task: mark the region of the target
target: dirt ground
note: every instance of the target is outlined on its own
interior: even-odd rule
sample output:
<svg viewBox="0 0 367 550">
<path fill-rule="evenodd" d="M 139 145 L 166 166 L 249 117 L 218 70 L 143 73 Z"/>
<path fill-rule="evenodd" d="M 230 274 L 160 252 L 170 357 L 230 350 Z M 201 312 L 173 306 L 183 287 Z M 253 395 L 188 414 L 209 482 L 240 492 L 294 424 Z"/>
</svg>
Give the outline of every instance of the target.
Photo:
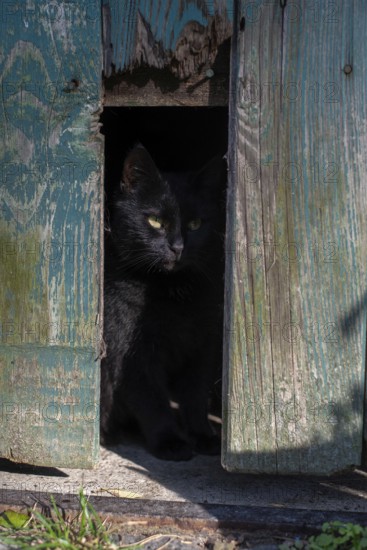
<svg viewBox="0 0 367 550">
<path fill-rule="evenodd" d="M 358 519 L 367 526 L 367 473 L 359 470 L 329 477 L 282 476 L 231 474 L 222 469 L 219 457 L 196 456 L 189 462 L 165 462 L 152 457 L 137 443 L 102 448 L 99 466 L 93 470 L 78 470 L 37 467 L 13 464 L 0 459 L 0 500 L 3 509 L 18 502 L 20 506 L 49 493 L 58 494 L 65 508 L 81 487 L 96 505 L 97 511 L 109 519 L 116 529 L 116 542 L 128 544 L 151 537 L 146 546 L 154 550 L 162 547 L 169 548 L 211 548 L 218 550 L 241 548 L 275 549 L 282 540 L 296 536 L 302 536 L 320 526 L 325 519 Z M 162 538 L 161 534 L 170 535 Z"/>
</svg>

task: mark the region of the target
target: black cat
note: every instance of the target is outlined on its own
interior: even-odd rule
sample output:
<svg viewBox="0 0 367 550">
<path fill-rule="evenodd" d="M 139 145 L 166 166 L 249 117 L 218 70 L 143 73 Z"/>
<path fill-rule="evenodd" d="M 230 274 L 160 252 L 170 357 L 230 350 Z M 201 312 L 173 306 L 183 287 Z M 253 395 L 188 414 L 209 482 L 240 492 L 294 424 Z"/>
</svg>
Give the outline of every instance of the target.
<svg viewBox="0 0 367 550">
<path fill-rule="evenodd" d="M 105 258 L 104 333 L 107 355 L 102 361 L 101 378 L 101 437 L 104 442 L 129 419 L 137 421 L 149 451 L 159 458 L 171 460 L 188 460 L 194 453 L 214 454 L 220 451 L 220 439 L 213 432 L 207 417 L 209 391 L 221 368 L 223 295 L 223 281 L 226 165 L 222 158 L 215 158 L 197 174 L 161 174 L 146 149 L 139 144 L 128 155 L 124 164 L 121 186 L 113 197 L 106 240 Z M 170 399 L 179 404 L 179 417 L 170 405 Z"/>
</svg>

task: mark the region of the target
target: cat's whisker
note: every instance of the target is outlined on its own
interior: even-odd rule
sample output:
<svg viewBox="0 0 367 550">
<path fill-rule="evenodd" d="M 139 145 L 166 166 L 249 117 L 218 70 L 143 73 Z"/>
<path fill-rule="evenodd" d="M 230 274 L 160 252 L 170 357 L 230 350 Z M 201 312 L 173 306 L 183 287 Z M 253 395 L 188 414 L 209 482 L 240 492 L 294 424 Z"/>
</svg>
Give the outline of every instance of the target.
<svg viewBox="0 0 367 550">
<path fill-rule="evenodd" d="M 132 270 L 141 267 L 147 266 L 147 273 L 151 272 L 156 265 L 159 264 L 160 260 L 155 254 L 144 251 L 140 251 L 140 255 L 135 255 L 131 257 L 126 256 L 120 257 L 120 261 L 119 265 L 120 269 Z"/>
<path fill-rule="evenodd" d="M 147 273 L 154 271 L 154 268 L 160 263 L 160 259 L 158 258 L 156 258 L 150 265 L 147 271 Z"/>
<path fill-rule="evenodd" d="M 146 259 L 145 255 L 136 256 L 138 255 L 131 256 L 128 256 L 124 255 L 119 255 L 118 259 L 119 261 L 119 267 L 121 268 L 140 264 L 141 263 L 145 263 L 143 262 L 147 260 Z"/>
</svg>

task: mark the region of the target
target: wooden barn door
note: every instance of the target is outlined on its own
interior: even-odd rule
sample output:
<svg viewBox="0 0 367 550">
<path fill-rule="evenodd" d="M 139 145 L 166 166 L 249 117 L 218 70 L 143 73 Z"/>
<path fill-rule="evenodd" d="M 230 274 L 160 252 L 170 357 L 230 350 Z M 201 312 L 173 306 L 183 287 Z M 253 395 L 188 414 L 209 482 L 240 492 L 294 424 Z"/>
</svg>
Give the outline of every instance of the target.
<svg viewBox="0 0 367 550">
<path fill-rule="evenodd" d="M 12 460 L 34 464 L 73 467 L 92 467 L 98 457 L 99 363 L 99 326 L 101 270 L 102 152 L 98 123 L 100 107 L 102 53 L 101 48 L 101 9 L 99 0 L 58 1 L 38 0 L 34 2 L 3 2 L 0 8 L 1 47 L 0 66 L 1 93 L 0 124 L 0 213 L 0 455 Z"/>
<path fill-rule="evenodd" d="M 225 388 L 223 465 L 232 471 L 282 473 L 330 473 L 362 462 L 367 295 L 366 266 L 367 158 L 367 15 L 364 0 L 323 2 L 293 1 L 242 1 L 238 2 L 232 50 L 232 78 L 230 118 L 230 178 L 226 284 L 226 365 Z"/>
</svg>

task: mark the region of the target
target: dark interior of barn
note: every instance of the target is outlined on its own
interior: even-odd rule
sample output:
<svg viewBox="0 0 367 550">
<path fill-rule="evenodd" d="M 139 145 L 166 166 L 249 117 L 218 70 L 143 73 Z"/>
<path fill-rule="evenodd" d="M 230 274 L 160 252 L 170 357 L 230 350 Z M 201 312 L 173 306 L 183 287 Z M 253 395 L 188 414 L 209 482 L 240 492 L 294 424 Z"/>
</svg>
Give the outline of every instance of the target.
<svg viewBox="0 0 367 550">
<path fill-rule="evenodd" d="M 106 107 L 103 112 L 101 120 L 103 126 L 101 130 L 105 137 L 105 189 L 107 197 L 112 186 L 119 180 L 126 153 L 137 143 L 141 143 L 150 153 L 160 170 L 184 172 L 199 169 L 214 156 L 226 154 L 227 148 L 228 120 L 228 109 L 224 107 L 133 107 Z"/>
</svg>

